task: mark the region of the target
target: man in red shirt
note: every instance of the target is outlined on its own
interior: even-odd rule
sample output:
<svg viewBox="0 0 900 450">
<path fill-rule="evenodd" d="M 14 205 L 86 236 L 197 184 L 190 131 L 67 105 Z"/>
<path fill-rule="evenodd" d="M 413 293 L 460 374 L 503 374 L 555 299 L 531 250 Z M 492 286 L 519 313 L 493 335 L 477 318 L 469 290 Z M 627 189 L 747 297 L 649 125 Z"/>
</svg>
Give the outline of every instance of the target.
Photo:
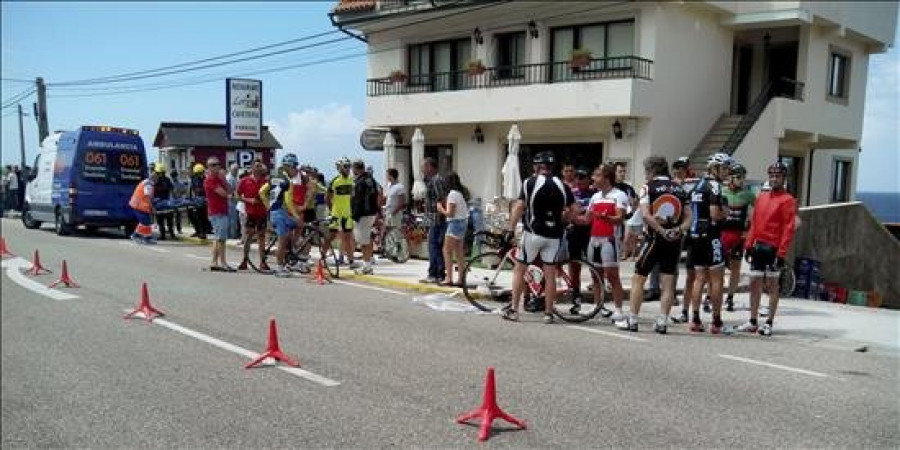
<svg viewBox="0 0 900 450">
<path fill-rule="evenodd" d="M 236 272 L 235 268 L 227 265 L 225 254 L 226 240 L 228 236 L 228 199 L 230 194 L 221 163 L 216 157 L 210 157 L 207 162 L 208 173 L 203 185 L 207 200 L 207 210 L 210 222 L 213 226 L 213 233 L 215 238 L 212 249 L 212 263 L 210 267 L 210 271 L 229 272 Z"/>
<path fill-rule="evenodd" d="M 265 259 L 265 240 L 268 217 L 268 210 L 259 195 L 259 191 L 266 182 L 267 167 L 257 158 L 253 163 L 251 175 L 242 179 L 237 188 L 237 195 L 245 203 L 246 221 L 244 237 L 243 259 L 237 270 L 247 270 L 251 243 L 255 236 L 259 253 L 259 270 L 270 270 Z"/>
<path fill-rule="evenodd" d="M 771 190 L 760 192 L 755 204 L 745 244 L 746 248 L 746 258 L 751 265 L 750 272 L 751 280 L 750 291 L 750 321 L 738 327 L 738 331 L 757 332 L 764 336 L 770 336 L 779 299 L 779 291 L 778 282 L 781 270 L 784 266 L 784 259 L 791 244 L 795 232 L 796 212 L 797 207 L 794 197 L 785 190 L 785 184 L 787 168 L 783 163 L 777 162 L 768 168 L 768 180 Z M 769 313 L 765 325 L 757 327 L 757 318 L 764 279 L 769 297 Z"/>
</svg>

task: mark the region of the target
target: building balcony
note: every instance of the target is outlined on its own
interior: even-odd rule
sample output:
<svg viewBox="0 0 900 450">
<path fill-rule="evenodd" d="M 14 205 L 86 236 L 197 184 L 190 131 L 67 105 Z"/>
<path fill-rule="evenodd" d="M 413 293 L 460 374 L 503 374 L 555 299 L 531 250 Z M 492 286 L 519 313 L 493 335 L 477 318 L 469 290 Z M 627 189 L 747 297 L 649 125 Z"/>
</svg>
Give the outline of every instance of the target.
<svg viewBox="0 0 900 450">
<path fill-rule="evenodd" d="M 367 96 L 372 97 L 390 95 L 416 94 L 542 84 L 617 79 L 651 79 L 652 61 L 634 56 L 591 59 L 588 65 L 578 68 L 572 67 L 569 61 L 525 65 L 492 67 L 477 71 L 463 70 L 417 74 L 411 76 L 374 78 L 367 80 Z"/>
</svg>

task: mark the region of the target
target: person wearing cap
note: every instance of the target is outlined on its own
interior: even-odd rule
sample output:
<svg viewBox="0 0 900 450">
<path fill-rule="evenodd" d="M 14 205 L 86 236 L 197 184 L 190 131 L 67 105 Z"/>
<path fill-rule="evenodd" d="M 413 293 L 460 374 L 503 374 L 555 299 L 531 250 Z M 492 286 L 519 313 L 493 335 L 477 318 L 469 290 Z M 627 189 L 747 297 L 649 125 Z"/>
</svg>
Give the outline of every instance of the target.
<svg viewBox="0 0 900 450">
<path fill-rule="evenodd" d="M 171 204 L 171 200 L 173 192 L 173 184 L 166 174 L 164 165 L 158 162 L 155 167 L 157 178 L 154 188 L 153 202 L 157 210 L 156 217 L 156 221 L 159 227 L 160 236 L 160 240 L 166 240 L 166 228 L 171 238 L 175 239 L 174 230 L 174 224 L 173 209 Z"/>
<path fill-rule="evenodd" d="M 189 195 L 192 201 L 192 205 L 188 212 L 189 218 L 195 231 L 190 237 L 197 237 L 204 240 L 208 234 L 212 233 L 212 228 L 207 215 L 207 200 L 204 186 L 204 182 L 206 169 L 202 163 L 196 163 L 193 167 L 189 182 Z"/>
<path fill-rule="evenodd" d="M 554 304 L 557 297 L 556 286 L 558 266 L 568 258 L 564 237 L 566 225 L 565 221 L 576 216 L 575 198 L 570 188 L 558 177 L 553 174 L 554 156 L 551 152 L 544 151 L 535 155 L 532 160 L 537 172 L 523 183 L 521 193 L 513 207 L 505 235 L 510 239 L 520 219 L 524 230 L 518 249 L 516 263 L 513 273 L 511 306 L 503 312 L 502 318 L 506 320 L 519 321 L 519 305 L 525 286 L 524 276 L 527 266 L 534 263 L 539 259 L 544 264 L 543 268 L 546 292 L 544 323 L 551 325 L 554 321 Z"/>
<path fill-rule="evenodd" d="M 568 264 L 569 277 L 571 281 L 573 294 L 573 301 L 578 302 L 581 294 L 581 265 L 578 261 L 585 258 L 591 236 L 590 233 L 592 220 L 588 210 L 591 199 L 596 192 L 588 168 L 581 166 L 575 169 L 574 183 L 569 186 L 575 198 L 580 213 L 573 221 L 570 232 L 567 236 L 568 248 L 570 260 Z"/>
<path fill-rule="evenodd" d="M 141 244 L 151 244 L 155 243 L 152 237 L 152 220 L 155 210 L 152 200 L 154 195 L 154 186 L 156 183 L 158 175 L 156 171 L 150 171 L 148 178 L 137 184 L 129 201 L 129 206 L 133 211 L 136 219 L 138 223 L 130 237 L 135 242 Z"/>
<path fill-rule="evenodd" d="M 269 219 L 277 235 L 276 265 L 273 274 L 277 277 L 285 277 L 290 275 L 286 263 L 287 251 L 292 239 L 301 219 L 301 212 L 295 208 L 291 180 L 299 176 L 299 162 L 295 154 L 289 153 L 282 157 L 282 163 L 277 175 L 272 177 L 269 182 L 264 184 L 259 192 L 260 197 L 269 207 Z M 298 268 L 304 271 L 308 268 L 304 265 Z"/>
<path fill-rule="evenodd" d="M 355 242 L 360 245 L 362 251 L 363 265 L 358 271 L 362 274 L 373 274 L 372 264 L 373 246 L 371 238 L 373 225 L 381 203 L 378 184 L 374 179 L 365 169 L 364 161 L 358 160 L 352 163 L 352 169 L 355 176 L 353 191 L 351 201 L 352 218 L 355 224 L 353 231 Z"/>
<path fill-rule="evenodd" d="M 212 261 L 210 271 L 229 272 L 235 272 L 237 269 L 227 264 L 226 257 L 226 241 L 228 237 L 229 225 L 229 209 L 228 200 L 232 194 L 225 178 L 224 169 L 217 158 L 212 157 L 207 160 L 208 173 L 203 185 L 207 201 L 207 210 L 209 219 L 212 225 L 215 238 L 212 248 Z"/>
</svg>

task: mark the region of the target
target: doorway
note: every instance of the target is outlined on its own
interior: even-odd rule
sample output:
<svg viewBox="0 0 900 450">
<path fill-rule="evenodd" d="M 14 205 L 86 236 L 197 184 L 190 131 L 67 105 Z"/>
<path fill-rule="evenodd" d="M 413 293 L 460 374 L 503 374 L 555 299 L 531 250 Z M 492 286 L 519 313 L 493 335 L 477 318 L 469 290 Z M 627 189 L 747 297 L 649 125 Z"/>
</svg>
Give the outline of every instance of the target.
<svg viewBox="0 0 900 450">
<path fill-rule="evenodd" d="M 733 98 L 732 111 L 733 114 L 742 115 L 746 113 L 749 106 L 749 101 L 752 67 L 753 53 L 753 49 L 752 45 L 742 44 L 735 44 L 734 51 L 733 89 L 735 94 Z"/>
</svg>

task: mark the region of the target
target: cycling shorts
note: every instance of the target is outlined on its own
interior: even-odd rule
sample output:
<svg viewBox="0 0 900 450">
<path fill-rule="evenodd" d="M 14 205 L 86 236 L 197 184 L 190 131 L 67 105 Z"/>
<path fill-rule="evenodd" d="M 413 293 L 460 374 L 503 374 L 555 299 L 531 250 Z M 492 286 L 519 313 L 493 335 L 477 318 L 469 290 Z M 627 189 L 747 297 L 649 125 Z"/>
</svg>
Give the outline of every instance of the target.
<svg viewBox="0 0 900 450">
<path fill-rule="evenodd" d="M 742 238 L 742 232 L 739 230 L 723 230 L 721 237 L 722 245 L 724 253 L 734 259 L 740 260 L 743 256 L 744 241 Z"/>
<path fill-rule="evenodd" d="M 655 236 L 651 237 L 646 235 L 638 254 L 638 259 L 635 265 L 635 273 L 636 273 L 646 278 L 657 264 L 660 268 L 660 273 L 668 275 L 675 275 L 677 268 L 677 264 L 680 257 L 681 245 L 681 240 L 670 241 L 660 236 Z"/>
<path fill-rule="evenodd" d="M 247 216 L 245 220 L 245 230 L 249 232 L 258 233 L 264 233 L 266 229 L 268 222 L 268 218 L 264 215 L 262 216 Z"/>
<path fill-rule="evenodd" d="M 589 226 L 574 226 L 567 235 L 568 247 L 568 253 L 570 257 L 574 259 L 585 258 L 589 243 L 591 239 Z"/>
<path fill-rule="evenodd" d="M 725 259 L 725 254 L 720 236 L 716 234 L 700 237 L 693 237 L 691 240 L 691 246 L 690 251 L 693 267 L 701 269 L 714 269 L 724 267 Z"/>
<path fill-rule="evenodd" d="M 589 241 L 587 253 L 587 260 L 597 266 L 605 268 L 619 267 L 620 246 L 616 237 L 611 236 L 609 237 L 591 237 Z"/>
<path fill-rule="evenodd" d="M 349 216 L 340 217 L 336 216 L 329 226 L 332 231 L 340 231 L 349 232 L 354 229 L 354 223 L 353 219 Z"/>
<path fill-rule="evenodd" d="M 565 238 L 549 238 L 525 231 L 522 236 L 517 257 L 518 261 L 527 264 L 532 264 L 539 258 L 544 263 L 550 265 L 556 265 L 564 262 L 568 260 L 567 247 Z"/>
<path fill-rule="evenodd" d="M 750 251 L 752 256 L 751 261 L 750 273 L 751 277 L 776 277 L 780 276 L 780 268 L 777 263 L 776 247 L 761 242 L 757 242 Z"/>
</svg>

